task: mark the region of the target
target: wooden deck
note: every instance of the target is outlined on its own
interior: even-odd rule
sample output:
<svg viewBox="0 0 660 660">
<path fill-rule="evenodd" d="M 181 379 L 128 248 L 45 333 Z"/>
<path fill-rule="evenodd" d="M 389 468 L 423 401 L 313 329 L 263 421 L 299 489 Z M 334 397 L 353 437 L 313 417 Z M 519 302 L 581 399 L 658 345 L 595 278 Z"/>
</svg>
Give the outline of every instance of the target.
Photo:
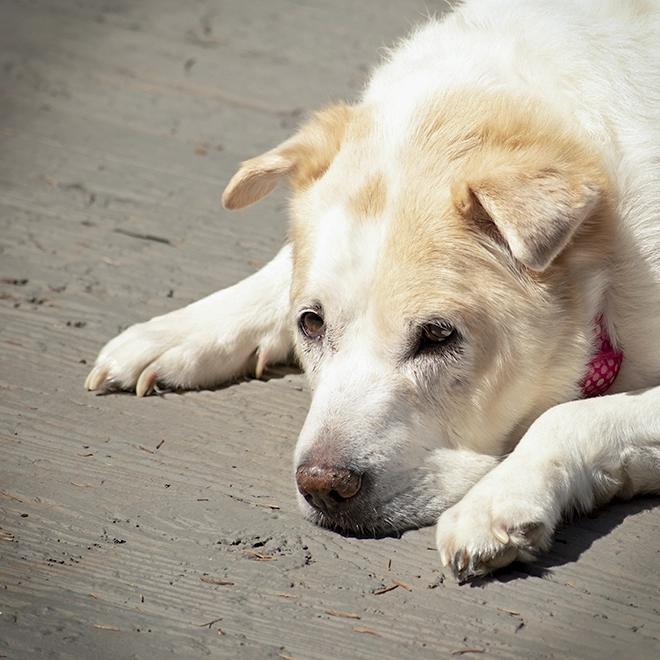
<svg viewBox="0 0 660 660">
<path fill-rule="evenodd" d="M 25 659 L 221 658 L 380 659 L 466 657 L 648 660 L 660 656 L 660 508 L 653 498 L 620 503 L 560 531 L 551 552 L 529 568 L 519 566 L 481 584 L 461 586 L 440 568 L 432 528 L 377 542 L 344 538 L 307 524 L 296 507 L 291 454 L 309 399 L 303 376 L 291 372 L 218 390 L 139 398 L 128 395 L 96 396 L 83 390 L 84 379 L 101 345 L 127 325 L 175 309 L 248 275 L 274 255 L 286 235 L 286 201 L 282 192 L 237 215 L 223 211 L 219 197 L 239 161 L 268 149 L 290 134 L 303 114 L 334 99 L 355 97 L 381 48 L 445 4 L 439 0 L 198 0 L 3 0 L 0 13 L 0 658 Z"/>
</svg>

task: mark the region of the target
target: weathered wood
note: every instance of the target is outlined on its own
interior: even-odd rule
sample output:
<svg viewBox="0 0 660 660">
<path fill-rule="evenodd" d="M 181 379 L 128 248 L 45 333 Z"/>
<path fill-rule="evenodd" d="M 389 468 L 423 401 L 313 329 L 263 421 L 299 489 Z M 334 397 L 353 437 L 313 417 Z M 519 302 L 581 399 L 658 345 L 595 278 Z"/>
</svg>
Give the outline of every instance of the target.
<svg viewBox="0 0 660 660">
<path fill-rule="evenodd" d="M 202 0 L 193 3 L 168 0 L 57 1 L 5 0 L 0 9 L 0 655 L 10 658 L 247 657 L 262 658 L 437 658 L 468 650 L 499 658 L 652 658 L 660 651 L 660 511 L 652 498 L 612 505 L 598 515 L 562 529 L 550 554 L 528 569 L 517 567 L 477 586 L 460 586 L 442 572 L 430 529 L 380 541 L 347 539 L 306 524 L 296 507 L 290 455 L 309 400 L 302 376 L 293 374 L 216 390 L 138 399 L 128 395 L 94 396 L 81 387 L 98 349 L 122 327 L 178 307 L 249 274 L 275 254 L 286 233 L 286 200 L 282 192 L 237 215 L 221 210 L 220 195 L 237 162 L 263 151 L 289 135 L 303 114 L 335 98 L 351 98 L 363 84 L 378 50 L 445 3 L 405 0 L 357 3 L 352 0 Z M 407 585 L 378 595 L 395 580 Z M 359 621 L 326 613 L 357 613 Z"/>
</svg>

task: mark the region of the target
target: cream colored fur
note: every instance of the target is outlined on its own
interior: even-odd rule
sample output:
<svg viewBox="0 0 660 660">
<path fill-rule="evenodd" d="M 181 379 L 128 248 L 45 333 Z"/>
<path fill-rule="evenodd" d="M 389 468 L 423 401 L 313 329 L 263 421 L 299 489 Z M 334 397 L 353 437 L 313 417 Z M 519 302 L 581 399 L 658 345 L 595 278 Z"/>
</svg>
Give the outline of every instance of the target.
<svg viewBox="0 0 660 660">
<path fill-rule="evenodd" d="M 359 534 L 387 534 L 438 521 L 438 546 L 442 560 L 462 578 L 483 574 L 547 548 L 561 516 L 572 509 L 586 510 L 614 496 L 660 491 L 660 36 L 660 7 L 644 0 L 508 0 L 471 0 L 440 21 L 431 21 L 392 51 L 373 76 L 359 104 L 334 106 L 316 114 L 295 136 L 266 154 L 246 162 L 228 185 L 223 200 L 229 209 L 253 204 L 284 180 L 292 184 L 292 242 L 257 275 L 184 309 L 127 329 L 102 350 L 86 384 L 89 389 L 135 389 L 142 396 L 155 386 L 205 387 L 287 358 L 294 347 L 315 395 L 295 453 L 296 466 L 322 461 L 364 476 L 360 492 L 335 513 L 316 511 L 301 497 L 301 506 L 317 523 Z M 594 322 L 601 314 L 624 359 L 620 374 L 606 397 L 581 401 L 580 384 L 594 347 Z M 421 339 L 428 324 L 454 330 L 445 344 L 425 344 Z M 322 335 L 311 338 L 300 330 L 306 312 L 323 320 Z"/>
</svg>

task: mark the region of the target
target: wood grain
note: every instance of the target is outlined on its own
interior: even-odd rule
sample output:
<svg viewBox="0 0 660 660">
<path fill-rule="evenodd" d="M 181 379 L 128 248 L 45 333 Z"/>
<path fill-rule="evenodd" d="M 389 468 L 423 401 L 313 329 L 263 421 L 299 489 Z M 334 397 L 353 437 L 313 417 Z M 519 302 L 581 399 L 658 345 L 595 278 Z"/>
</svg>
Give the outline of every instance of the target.
<svg viewBox="0 0 660 660">
<path fill-rule="evenodd" d="M 441 571 L 431 528 L 380 541 L 348 539 L 310 526 L 297 511 L 290 456 L 310 399 L 302 376 L 293 372 L 217 390 L 138 398 L 128 395 L 94 396 L 81 386 L 100 346 L 127 325 L 176 308 L 245 277 L 275 254 L 286 234 L 286 198 L 282 192 L 235 216 L 221 210 L 220 195 L 238 162 L 271 147 L 290 134 L 302 115 L 334 98 L 353 98 L 382 47 L 445 3 L 405 0 L 358 3 L 347 0 L 231 0 L 184 3 L 173 0 L 39 2 L 7 0 L 0 7 L 0 652 L 7 658 L 235 657 L 240 658 L 438 658 L 482 648 L 484 658 L 652 658 L 660 651 L 660 511 L 653 499 L 613 505 L 597 516 L 561 530 L 550 553 L 529 570 L 518 567 L 475 587 L 458 585 Z M 332 612 L 360 616 L 359 625 Z M 394 582 L 408 586 L 377 595 Z"/>
</svg>

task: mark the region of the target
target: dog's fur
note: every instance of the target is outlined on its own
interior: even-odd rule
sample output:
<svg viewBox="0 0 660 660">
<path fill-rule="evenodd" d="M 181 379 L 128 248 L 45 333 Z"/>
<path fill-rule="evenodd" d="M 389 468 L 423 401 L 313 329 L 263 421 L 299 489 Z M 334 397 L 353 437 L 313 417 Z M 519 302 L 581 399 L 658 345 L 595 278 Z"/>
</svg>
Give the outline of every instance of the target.
<svg viewBox="0 0 660 660">
<path fill-rule="evenodd" d="M 610 498 L 660 490 L 660 7 L 646 0 L 471 0 L 440 21 L 431 21 L 398 46 L 376 71 L 360 102 L 323 109 L 281 146 L 244 164 L 225 190 L 225 207 L 236 210 L 259 200 L 285 179 L 292 185 L 291 241 L 270 264 L 247 280 L 178 311 L 130 328 L 103 348 L 86 384 L 89 389 L 134 389 L 142 396 L 156 384 L 178 388 L 205 387 L 235 378 L 255 364 L 258 377 L 266 364 L 285 361 L 294 347 L 315 395 L 295 453 L 302 507 L 317 523 L 355 534 L 387 534 L 438 521 L 437 540 L 442 560 L 463 577 L 483 574 L 547 547 L 563 512 L 589 509 Z M 625 353 L 620 373 L 607 396 L 583 400 L 580 385 L 595 347 L 595 320 L 602 316 L 613 344 Z M 335 470 L 338 506 L 319 506 L 302 481 L 320 470 Z"/>
</svg>

